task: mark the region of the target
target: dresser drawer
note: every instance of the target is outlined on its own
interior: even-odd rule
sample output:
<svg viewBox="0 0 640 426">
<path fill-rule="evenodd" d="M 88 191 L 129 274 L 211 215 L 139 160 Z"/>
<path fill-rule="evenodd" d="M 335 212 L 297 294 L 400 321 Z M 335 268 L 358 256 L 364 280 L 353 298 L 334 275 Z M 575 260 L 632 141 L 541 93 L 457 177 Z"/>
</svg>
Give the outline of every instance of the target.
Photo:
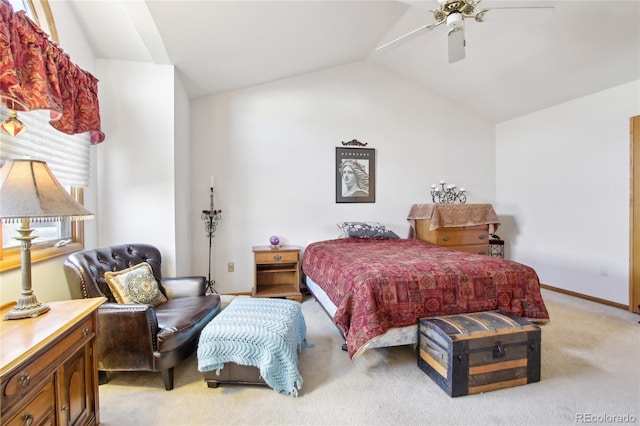
<svg viewBox="0 0 640 426">
<path fill-rule="evenodd" d="M 470 227 L 442 228 L 435 230 L 436 239 L 435 244 L 443 246 L 452 246 L 459 245 L 488 243 L 488 226 L 473 226 Z"/>
<path fill-rule="evenodd" d="M 15 415 L 6 423 L 2 422 L 8 426 L 40 425 L 54 424 L 54 411 L 55 407 L 54 390 L 53 382 L 50 378 L 35 394 L 33 398 Z"/>
<path fill-rule="evenodd" d="M 13 400 L 22 396 L 38 385 L 38 383 L 51 374 L 54 368 L 50 360 L 61 358 L 66 352 L 74 351 L 95 335 L 95 326 L 92 315 L 84 321 L 74 328 L 56 344 L 51 345 L 51 348 L 44 348 L 47 352 L 47 356 L 36 357 L 34 361 L 25 365 L 18 365 L 12 373 L 7 376 L 6 380 L 2 380 L 2 406 L 5 406 Z"/>
<path fill-rule="evenodd" d="M 489 254 L 489 244 L 468 244 L 470 245 L 465 245 L 445 246 L 448 248 L 469 253 L 485 255 Z"/>
<path fill-rule="evenodd" d="M 299 253 L 298 251 L 279 251 L 275 250 L 272 252 L 255 252 L 255 263 L 269 263 L 292 262 L 297 262 Z"/>
<path fill-rule="evenodd" d="M 488 232 L 488 225 L 469 226 L 461 227 L 446 227 L 434 229 L 430 229 L 430 220 L 416 220 L 416 237 L 421 240 L 430 242 L 430 243 L 442 246 L 450 246 L 472 244 L 488 244 L 489 237 Z"/>
</svg>

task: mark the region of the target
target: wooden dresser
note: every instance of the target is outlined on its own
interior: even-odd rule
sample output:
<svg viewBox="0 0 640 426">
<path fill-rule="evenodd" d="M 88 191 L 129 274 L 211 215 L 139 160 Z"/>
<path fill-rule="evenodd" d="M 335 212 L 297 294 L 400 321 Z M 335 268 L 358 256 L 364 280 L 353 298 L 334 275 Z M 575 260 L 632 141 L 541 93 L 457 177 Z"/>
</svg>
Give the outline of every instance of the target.
<svg viewBox="0 0 640 426">
<path fill-rule="evenodd" d="M 499 224 L 498 217 L 490 204 L 425 204 L 425 205 L 413 205 L 408 217 L 411 224 L 411 231 L 416 238 L 439 246 L 443 246 L 465 252 L 489 255 L 489 239 L 490 225 L 494 229 L 490 230 L 494 233 Z"/>
<path fill-rule="evenodd" d="M 50 312 L 35 318 L 0 321 L 0 373 L 1 405 L 0 424 L 5 425 L 99 425 L 98 378 L 95 344 L 97 316 L 97 308 L 107 299 L 103 298 L 94 298 L 53 302 L 49 302 Z M 13 306 L 9 304 L 1 307 L 1 317 Z"/>
</svg>

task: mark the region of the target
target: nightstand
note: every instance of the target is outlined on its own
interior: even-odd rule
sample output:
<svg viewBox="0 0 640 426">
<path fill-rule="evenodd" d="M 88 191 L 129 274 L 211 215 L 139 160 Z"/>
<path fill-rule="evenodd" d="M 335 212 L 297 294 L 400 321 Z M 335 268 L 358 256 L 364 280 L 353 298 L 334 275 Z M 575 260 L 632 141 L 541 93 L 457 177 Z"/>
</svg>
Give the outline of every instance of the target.
<svg viewBox="0 0 640 426">
<path fill-rule="evenodd" d="M 298 247 L 285 245 L 278 248 L 272 248 L 269 246 L 253 246 L 254 258 L 254 285 L 252 295 L 254 297 L 266 297 L 285 298 L 301 302 L 302 296 L 300 289 L 300 248 Z"/>
</svg>

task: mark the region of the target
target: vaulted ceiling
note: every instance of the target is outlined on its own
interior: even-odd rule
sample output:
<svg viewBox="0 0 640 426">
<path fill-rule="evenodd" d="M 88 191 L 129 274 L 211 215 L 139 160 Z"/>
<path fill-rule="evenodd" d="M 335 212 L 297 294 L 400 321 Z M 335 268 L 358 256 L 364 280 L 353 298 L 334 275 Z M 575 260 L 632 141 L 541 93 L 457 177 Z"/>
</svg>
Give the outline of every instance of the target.
<svg viewBox="0 0 640 426">
<path fill-rule="evenodd" d="M 448 64 L 446 27 L 442 26 L 387 51 L 376 51 L 375 47 L 435 20 L 429 10 L 438 6 L 437 1 L 282 1 L 158 0 L 145 1 L 117 0 L 67 0 L 97 58 L 174 64 L 190 98 L 205 96 L 358 61 L 367 61 L 496 123 L 640 78 L 640 0 L 482 1 L 479 7 L 519 6 L 554 6 L 553 12 L 542 19 L 532 19 L 533 10 L 514 11 L 509 19 L 480 23 L 466 19 L 466 59 Z"/>
</svg>

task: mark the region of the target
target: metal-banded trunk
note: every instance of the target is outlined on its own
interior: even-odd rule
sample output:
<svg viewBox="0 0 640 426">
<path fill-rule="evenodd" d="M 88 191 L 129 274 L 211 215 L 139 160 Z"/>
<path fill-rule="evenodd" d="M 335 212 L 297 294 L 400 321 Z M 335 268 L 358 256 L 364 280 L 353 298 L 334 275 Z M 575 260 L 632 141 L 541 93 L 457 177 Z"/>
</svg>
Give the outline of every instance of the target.
<svg viewBox="0 0 640 426">
<path fill-rule="evenodd" d="M 538 326 L 523 318 L 507 313 L 495 311 L 483 312 L 419 319 L 419 330 L 418 366 L 448 394 L 452 397 L 483 392 L 540 381 L 541 330 Z"/>
</svg>

